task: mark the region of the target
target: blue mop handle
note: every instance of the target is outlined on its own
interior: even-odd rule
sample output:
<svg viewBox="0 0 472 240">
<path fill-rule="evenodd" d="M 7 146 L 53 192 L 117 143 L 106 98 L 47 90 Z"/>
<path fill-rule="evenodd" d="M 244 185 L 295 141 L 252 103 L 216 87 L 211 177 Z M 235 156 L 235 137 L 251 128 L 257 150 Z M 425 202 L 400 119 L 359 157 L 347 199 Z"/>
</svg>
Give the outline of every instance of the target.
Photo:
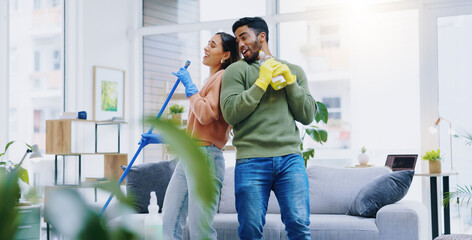
<svg viewBox="0 0 472 240">
<path fill-rule="evenodd" d="M 142 143 L 141 143 L 138 148 L 135 154 L 125 170 L 124 171 L 118 182 L 119 187 L 127 175 L 134 162 L 141 151 L 144 147 Z M 157 116 L 156 115 L 156 119 L 159 119 L 161 116 L 171 98 L 174 93 L 180 82 L 178 78 L 172 89 L 159 112 Z M 109 204 L 114 195 L 115 194 L 111 193 L 107 201 L 103 207 L 101 211 L 100 216 L 102 216 Z M 191 62 L 188 59 L 185 64 L 184 68 L 187 69 Z M 148 132 L 148 134 L 152 133 L 153 129 L 152 125 Z"/>
<path fill-rule="evenodd" d="M 157 116 L 156 119 L 159 119 L 161 116 L 167 105 L 174 93 L 180 82 L 180 78 L 179 80 L 178 78 L 164 103 Z M 184 68 L 187 69 L 191 62 L 188 59 L 185 64 Z M 152 125 L 148 132 L 148 134 L 152 133 L 152 132 L 154 128 Z"/>
</svg>

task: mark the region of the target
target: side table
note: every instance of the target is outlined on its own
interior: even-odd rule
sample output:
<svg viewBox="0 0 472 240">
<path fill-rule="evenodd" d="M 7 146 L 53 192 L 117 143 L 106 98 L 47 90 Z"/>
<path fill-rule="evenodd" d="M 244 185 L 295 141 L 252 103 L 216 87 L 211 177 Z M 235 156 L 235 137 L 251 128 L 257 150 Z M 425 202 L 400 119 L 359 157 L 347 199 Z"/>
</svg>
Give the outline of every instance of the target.
<svg viewBox="0 0 472 240">
<path fill-rule="evenodd" d="M 438 204 L 438 193 L 437 188 L 438 178 L 442 178 L 442 182 L 443 193 L 449 192 L 449 176 L 458 175 L 458 172 L 444 172 L 435 174 L 427 173 L 415 173 L 415 176 L 425 177 L 429 177 L 430 181 L 430 190 L 431 212 L 432 236 L 433 239 L 439 236 L 439 211 L 440 207 Z M 444 206 L 443 212 L 444 216 L 444 234 L 450 234 L 450 210 L 449 205 Z M 441 200 L 442 200 L 444 200 L 444 196 L 441 196 Z M 443 202 L 441 201 L 441 206 Z"/>
</svg>

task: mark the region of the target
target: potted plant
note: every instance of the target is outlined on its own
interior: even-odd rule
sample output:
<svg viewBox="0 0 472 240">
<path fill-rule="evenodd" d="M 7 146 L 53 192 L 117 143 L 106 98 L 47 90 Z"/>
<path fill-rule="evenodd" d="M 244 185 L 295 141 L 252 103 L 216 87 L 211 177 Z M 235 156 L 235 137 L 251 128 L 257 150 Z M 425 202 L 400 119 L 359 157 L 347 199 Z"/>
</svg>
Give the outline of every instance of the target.
<svg viewBox="0 0 472 240">
<path fill-rule="evenodd" d="M 441 173 L 441 161 L 442 159 L 440 155 L 440 151 L 438 148 L 435 152 L 435 150 L 426 151 L 424 155 L 422 157 L 423 160 L 425 160 L 429 161 L 429 172 L 432 173 Z"/>
<path fill-rule="evenodd" d="M 305 167 L 307 166 L 307 162 L 310 157 L 314 157 L 315 151 L 313 148 L 304 149 L 303 141 L 306 135 L 310 136 L 314 140 L 319 143 L 322 144 L 327 141 L 327 131 L 322 129 L 315 125 L 313 125 L 304 128 L 304 132 L 301 138 L 302 142 L 300 145 L 300 149 L 305 162 Z M 316 101 L 316 108 L 317 110 L 315 116 L 315 120 L 317 124 L 321 121 L 327 124 L 328 120 L 328 113 L 327 108 L 323 102 Z"/>
<path fill-rule="evenodd" d="M 173 104 L 169 109 L 171 115 L 171 119 L 179 124 L 181 124 L 182 120 L 182 114 L 184 111 L 184 106 L 183 106 L 177 104 Z"/>
<path fill-rule="evenodd" d="M 0 167 L 5 169 L 6 173 L 10 173 L 16 170 L 19 178 L 23 183 L 29 184 L 29 176 L 27 170 L 22 167 L 21 166 L 22 162 L 17 163 L 19 164 L 14 164 L 12 161 L 8 160 L 4 160 L 6 154 L 9 147 L 16 141 L 9 141 L 5 147 L 5 151 L 2 153 L 0 153 Z M 31 145 L 25 143 L 25 144 L 29 150 L 33 150 L 32 146 L 29 146 Z"/>
<path fill-rule="evenodd" d="M 363 146 L 360 153 L 358 155 L 358 161 L 361 166 L 367 166 L 368 160 L 369 162 L 369 157 L 366 153 L 366 148 Z"/>
<path fill-rule="evenodd" d="M 0 232 L 1 239 L 14 239 L 18 227 L 20 223 L 20 219 L 17 207 L 19 203 L 21 192 L 19 184 L 20 180 L 28 184 L 28 173 L 25 169 L 21 167 L 21 163 L 15 164 L 12 162 L 4 159 L 6 153 L 8 149 L 14 142 L 13 140 L 7 144 L 3 153 L 0 153 L 0 198 L 2 202 L 0 209 Z M 33 148 L 27 144 L 26 144 L 29 149 Z"/>
</svg>

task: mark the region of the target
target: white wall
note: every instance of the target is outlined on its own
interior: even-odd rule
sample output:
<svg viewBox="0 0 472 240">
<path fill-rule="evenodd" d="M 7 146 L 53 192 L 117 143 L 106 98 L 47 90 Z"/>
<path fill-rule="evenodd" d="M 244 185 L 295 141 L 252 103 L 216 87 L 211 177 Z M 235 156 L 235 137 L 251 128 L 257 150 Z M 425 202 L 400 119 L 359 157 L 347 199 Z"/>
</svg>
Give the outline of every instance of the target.
<svg viewBox="0 0 472 240">
<path fill-rule="evenodd" d="M 139 124 L 142 115 L 141 80 L 134 77 L 136 61 L 134 55 L 135 43 L 128 38 L 128 32 L 139 27 L 138 17 L 140 13 L 139 6 L 135 1 L 121 0 L 102 0 L 98 1 L 90 0 L 66 1 L 66 4 L 66 93 L 66 112 L 86 111 L 89 119 L 93 119 L 93 66 L 101 66 L 125 70 L 125 120 L 129 123 L 122 128 L 121 143 L 121 152 L 128 153 L 130 159 L 137 148 L 136 144 L 139 140 Z M 95 157 L 85 156 L 82 172 L 84 177 L 90 176 L 99 177 L 103 174 L 103 162 L 101 157 Z"/>
</svg>

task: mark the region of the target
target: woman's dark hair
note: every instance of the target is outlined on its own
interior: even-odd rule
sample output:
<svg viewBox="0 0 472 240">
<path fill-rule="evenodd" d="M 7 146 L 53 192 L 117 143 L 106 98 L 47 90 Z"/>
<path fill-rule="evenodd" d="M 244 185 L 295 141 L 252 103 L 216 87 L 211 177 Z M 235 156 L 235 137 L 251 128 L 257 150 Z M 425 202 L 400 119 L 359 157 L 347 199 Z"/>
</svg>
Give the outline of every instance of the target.
<svg viewBox="0 0 472 240">
<path fill-rule="evenodd" d="M 258 17 L 245 17 L 240 19 L 233 24 L 232 28 L 233 34 L 240 27 L 247 25 L 247 26 L 255 31 L 256 36 L 258 36 L 261 32 L 265 32 L 266 34 L 266 40 L 268 43 L 269 39 L 269 32 L 267 23 L 262 18 Z"/>
<path fill-rule="evenodd" d="M 221 66 L 221 69 L 225 69 L 231 64 L 239 60 L 240 56 L 236 41 L 236 38 L 231 35 L 224 32 L 219 32 L 214 35 L 220 35 L 222 40 L 222 45 L 224 53 L 225 52 L 229 51 L 230 53 L 230 58 L 224 61 Z"/>
</svg>

